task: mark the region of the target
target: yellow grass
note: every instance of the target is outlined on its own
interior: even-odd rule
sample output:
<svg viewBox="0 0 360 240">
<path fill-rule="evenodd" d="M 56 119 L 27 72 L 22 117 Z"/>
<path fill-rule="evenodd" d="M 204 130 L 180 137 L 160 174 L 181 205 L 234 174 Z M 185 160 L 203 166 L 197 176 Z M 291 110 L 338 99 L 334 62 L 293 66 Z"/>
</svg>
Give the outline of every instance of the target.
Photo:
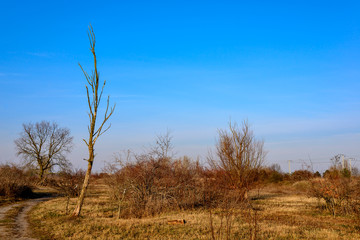
<svg viewBox="0 0 360 240">
<path fill-rule="evenodd" d="M 32 211 L 30 220 L 34 231 L 34 236 L 43 239 L 212 239 L 209 211 L 202 209 L 172 212 L 153 217 L 141 219 L 116 219 L 117 208 L 108 199 L 105 186 L 98 184 L 91 187 L 89 195 L 86 199 L 81 218 L 73 219 L 65 214 L 65 206 L 66 202 L 64 198 L 59 198 L 41 203 Z M 305 194 L 283 193 L 273 193 L 274 191 L 265 188 L 261 193 L 259 200 L 253 200 L 253 206 L 258 210 L 257 237 L 259 239 L 360 239 L 359 228 L 351 217 L 341 216 L 335 218 L 318 208 L 318 201 L 313 198 L 308 198 Z M 253 221 L 254 211 L 235 209 L 231 219 L 232 226 L 229 239 L 249 239 L 254 225 Z M 213 209 L 213 227 L 215 239 L 226 239 L 226 225 L 225 218 L 221 218 L 222 209 Z M 184 225 L 168 225 L 167 220 L 184 219 L 188 222 Z M 70 209 L 74 208 L 76 199 L 71 199 Z"/>
</svg>

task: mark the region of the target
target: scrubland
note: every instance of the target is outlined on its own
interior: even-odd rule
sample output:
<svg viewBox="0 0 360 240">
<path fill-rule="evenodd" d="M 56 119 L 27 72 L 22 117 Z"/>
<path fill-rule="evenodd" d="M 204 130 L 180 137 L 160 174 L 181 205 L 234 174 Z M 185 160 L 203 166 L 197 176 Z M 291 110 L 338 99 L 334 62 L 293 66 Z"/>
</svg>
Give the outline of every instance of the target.
<svg viewBox="0 0 360 240">
<path fill-rule="evenodd" d="M 278 183 L 268 184 L 260 189 L 255 189 L 248 194 L 251 207 L 246 207 L 233 205 L 227 207 L 221 206 L 210 209 L 204 207 L 183 210 L 179 209 L 141 218 L 135 218 L 117 219 L 117 205 L 109 199 L 108 188 L 103 179 L 97 179 L 91 183 L 81 218 L 71 218 L 65 211 L 66 199 L 61 197 L 45 202 L 40 203 L 30 214 L 30 222 L 34 236 L 40 239 L 360 239 L 360 229 L 356 217 L 352 215 L 344 215 L 334 216 L 324 208 L 324 201 L 309 196 L 306 190 L 311 183 L 306 180 L 296 182 Z M 186 219 L 186 224 L 169 225 L 167 220 Z M 74 207 L 76 199 L 72 198 L 70 202 L 70 208 Z"/>
</svg>

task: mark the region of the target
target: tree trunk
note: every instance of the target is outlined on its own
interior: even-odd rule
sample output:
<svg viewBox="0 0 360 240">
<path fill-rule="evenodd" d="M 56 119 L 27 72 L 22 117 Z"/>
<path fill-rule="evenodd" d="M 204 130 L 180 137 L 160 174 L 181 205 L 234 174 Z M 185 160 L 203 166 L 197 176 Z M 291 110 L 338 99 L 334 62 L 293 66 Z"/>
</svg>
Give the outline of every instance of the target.
<svg viewBox="0 0 360 240">
<path fill-rule="evenodd" d="M 117 216 L 118 214 L 117 218 L 120 219 L 121 213 L 121 205 L 122 201 L 120 200 L 119 199 L 118 206 L 118 212 Z"/>
<path fill-rule="evenodd" d="M 70 195 L 68 195 L 67 198 L 66 209 L 65 214 L 68 214 L 68 208 L 70 199 Z"/>
<path fill-rule="evenodd" d="M 88 167 L 84 180 L 81 192 L 77 202 L 77 204 L 72 214 L 72 216 L 76 217 L 80 215 L 86 192 L 89 182 L 89 180 L 91 173 L 94 157 L 93 153 L 93 149 L 91 149 L 90 152 L 90 158 L 88 161 Z"/>
<path fill-rule="evenodd" d="M 42 165 L 40 164 L 39 174 L 40 182 L 41 184 L 43 182 L 44 174 L 44 170 Z"/>
</svg>

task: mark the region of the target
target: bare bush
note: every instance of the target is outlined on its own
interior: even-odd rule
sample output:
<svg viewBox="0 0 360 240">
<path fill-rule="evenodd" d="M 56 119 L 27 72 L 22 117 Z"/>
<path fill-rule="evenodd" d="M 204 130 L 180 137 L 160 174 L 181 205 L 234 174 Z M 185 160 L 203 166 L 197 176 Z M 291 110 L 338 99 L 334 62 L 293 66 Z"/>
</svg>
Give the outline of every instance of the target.
<svg viewBox="0 0 360 240">
<path fill-rule="evenodd" d="M 202 195 L 198 193 L 200 182 L 196 182 L 197 176 L 197 165 L 184 156 L 184 158 L 175 160 L 163 158 L 154 158 L 150 155 L 143 154 L 135 157 L 134 162 L 129 162 L 123 163 L 121 167 L 110 167 L 112 170 L 105 179 L 105 183 L 109 186 L 110 192 L 110 196 L 118 205 L 118 217 L 123 216 L 130 216 L 141 217 L 155 214 L 173 209 L 181 209 L 193 207 L 203 200 Z M 120 212 L 121 205 L 124 211 Z"/>
<path fill-rule="evenodd" d="M 240 199 L 246 198 L 248 191 L 254 186 L 253 184 L 256 180 L 260 168 L 264 162 L 266 154 L 263 148 L 263 141 L 257 140 L 250 129 L 247 121 L 244 121 L 240 129 L 236 124 L 229 123 L 229 131 L 223 130 L 219 130 L 219 137 L 216 146 L 216 152 L 217 158 L 210 156 L 209 158 L 209 162 L 212 168 L 222 171 L 225 173 L 226 182 L 229 187 L 238 189 L 240 193 Z"/>
<path fill-rule="evenodd" d="M 58 192 L 66 197 L 67 201 L 65 212 L 68 213 L 68 209 L 70 198 L 79 196 L 81 190 L 81 186 L 85 175 L 85 172 L 81 170 L 74 171 L 72 170 L 67 170 L 58 173 L 51 176 L 46 179 L 46 184 L 51 187 L 55 188 Z"/>
<path fill-rule="evenodd" d="M 0 165 L 0 196 L 7 198 L 30 198 L 33 194 L 32 190 L 34 187 L 32 183 L 32 178 L 22 169 L 14 165 Z"/>
<path fill-rule="evenodd" d="M 212 208 L 221 206 L 226 202 L 237 203 L 244 202 L 244 195 L 257 178 L 258 165 L 264 160 L 257 157 L 264 156 L 262 149 L 262 143 L 247 139 L 249 146 L 243 146 L 250 156 L 244 155 L 243 164 L 248 164 L 246 169 L 242 169 L 245 176 L 239 175 L 246 181 L 246 185 L 236 186 L 234 182 L 229 182 L 229 173 L 231 178 L 232 176 L 226 169 L 219 167 L 206 168 L 200 165 L 198 161 L 192 161 L 189 157 L 174 158 L 172 152 L 171 136 L 167 135 L 158 137 L 155 145 L 143 154 L 138 154 L 128 151 L 116 156 L 116 162 L 113 164 L 109 164 L 105 171 L 109 174 L 105 177 L 105 182 L 109 187 L 110 199 L 117 205 L 118 211 L 118 217 L 139 217 L 150 216 L 167 211 L 183 209 L 190 209 L 198 207 Z M 245 138 L 250 137 L 248 132 Z M 240 184 L 239 180 L 235 181 Z"/>
<path fill-rule="evenodd" d="M 108 175 L 105 179 L 105 183 L 109 186 L 110 192 L 110 198 L 118 205 L 118 217 L 124 217 L 131 216 L 140 217 L 157 214 L 165 211 L 192 208 L 212 203 L 219 195 L 218 189 L 222 188 L 217 180 L 220 179 L 215 171 L 209 171 L 200 166 L 199 162 L 194 162 L 189 157 L 173 158 L 171 140 L 170 134 L 164 136 L 157 137 L 156 145 L 143 154 L 136 154 L 128 151 L 123 154 L 117 155 L 115 164 L 110 164 L 106 169 Z"/>
</svg>

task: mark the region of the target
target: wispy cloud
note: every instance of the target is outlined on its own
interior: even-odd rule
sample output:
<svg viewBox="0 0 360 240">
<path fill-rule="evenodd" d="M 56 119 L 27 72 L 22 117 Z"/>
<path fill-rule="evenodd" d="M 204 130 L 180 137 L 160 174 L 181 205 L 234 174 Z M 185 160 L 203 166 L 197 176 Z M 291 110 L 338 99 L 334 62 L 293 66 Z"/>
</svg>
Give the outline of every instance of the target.
<svg viewBox="0 0 360 240">
<path fill-rule="evenodd" d="M 26 54 L 33 56 L 47 58 L 51 58 L 55 55 L 54 53 L 44 52 L 26 52 Z"/>
</svg>

